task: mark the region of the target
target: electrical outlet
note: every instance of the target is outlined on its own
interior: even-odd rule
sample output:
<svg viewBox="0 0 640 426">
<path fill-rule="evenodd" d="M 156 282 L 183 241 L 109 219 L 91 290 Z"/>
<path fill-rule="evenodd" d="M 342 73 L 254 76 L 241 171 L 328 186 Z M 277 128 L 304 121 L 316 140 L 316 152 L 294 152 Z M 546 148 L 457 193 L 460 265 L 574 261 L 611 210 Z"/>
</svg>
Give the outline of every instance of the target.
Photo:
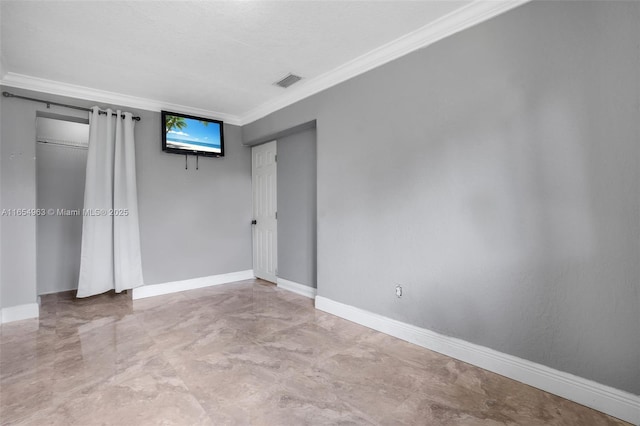
<svg viewBox="0 0 640 426">
<path fill-rule="evenodd" d="M 396 295 L 398 298 L 402 297 L 402 286 L 398 285 L 396 285 L 395 290 Z"/>
</svg>

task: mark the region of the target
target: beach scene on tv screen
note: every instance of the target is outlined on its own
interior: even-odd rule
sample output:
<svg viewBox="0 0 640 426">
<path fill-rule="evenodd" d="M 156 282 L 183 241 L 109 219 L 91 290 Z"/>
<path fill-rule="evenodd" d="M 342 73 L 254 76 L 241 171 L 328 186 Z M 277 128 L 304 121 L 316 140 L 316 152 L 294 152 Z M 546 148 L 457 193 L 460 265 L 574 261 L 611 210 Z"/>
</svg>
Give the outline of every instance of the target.
<svg viewBox="0 0 640 426">
<path fill-rule="evenodd" d="M 203 151 L 217 153 L 221 153 L 220 130 L 220 125 L 218 123 L 166 114 L 165 122 L 166 130 L 166 148 Z"/>
</svg>

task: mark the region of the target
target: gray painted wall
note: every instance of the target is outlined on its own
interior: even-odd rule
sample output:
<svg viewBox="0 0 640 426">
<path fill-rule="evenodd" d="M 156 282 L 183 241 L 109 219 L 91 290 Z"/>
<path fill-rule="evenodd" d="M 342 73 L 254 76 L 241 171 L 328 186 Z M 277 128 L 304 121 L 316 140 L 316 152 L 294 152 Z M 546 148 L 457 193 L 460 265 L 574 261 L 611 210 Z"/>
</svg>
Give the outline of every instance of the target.
<svg viewBox="0 0 640 426">
<path fill-rule="evenodd" d="M 2 243 L 3 239 L 2 228 L 2 220 L 0 216 L 0 316 L 1 314 L 1 308 L 4 306 L 2 300 Z M 1 212 L 3 208 L 2 193 L 2 134 L 3 136 L 2 127 L 2 121 L 0 116 L 0 210 Z M 3 100 L 1 95 L 0 97 L 0 115 L 1 115 L 3 107 Z M 0 72 L 2 72 L 2 66 L 1 55 L 0 58 Z M 0 320 L 1 323 L 1 317 Z"/>
<path fill-rule="evenodd" d="M 2 136 L 0 149 L 2 166 L 0 170 L 1 176 L 0 192 L 4 209 L 36 209 L 36 194 L 35 149 L 36 129 L 35 125 L 36 113 L 35 104 L 15 103 L 3 98 L 0 114 Z M 0 287 L 2 307 L 8 307 L 36 302 L 37 295 L 36 282 L 36 216 L 2 216 L 0 220 L 2 228 L 1 252 L 3 256 L 0 260 L 1 268 Z"/>
<path fill-rule="evenodd" d="M 143 118 L 136 126 L 136 159 L 143 272 L 146 285 L 251 269 L 251 172 L 250 149 L 241 145 L 240 127 L 224 125 L 226 157 L 222 159 L 200 158 L 200 170 L 195 170 L 195 158 L 189 158 L 189 170 L 184 170 L 185 156 L 162 153 L 160 145 L 160 113 L 124 108 Z M 86 113 L 58 107 L 47 110 L 45 105 L 16 99 L 2 99 L 1 189 L 3 208 L 36 208 L 35 120 L 37 111 L 51 112 L 63 115 L 86 118 Z M 36 256 L 35 217 L 2 217 L 2 255 L 1 298 L 3 307 L 36 302 Z M 90 106 L 96 103 L 11 88 L 1 87 L 13 93 L 82 106 Z"/>
<path fill-rule="evenodd" d="M 200 158 L 197 171 L 195 157 L 188 157 L 189 170 L 185 170 L 185 156 L 163 153 L 160 146 L 160 113 L 147 113 L 143 118 L 145 129 L 136 142 L 136 161 L 139 197 L 139 214 L 143 271 L 146 285 L 252 269 L 251 221 L 252 217 L 251 166 L 251 150 L 241 144 L 241 134 L 239 126 L 224 125 L 225 149 L 225 158 Z"/>
<path fill-rule="evenodd" d="M 278 170 L 278 198 L 277 202 L 278 216 L 278 277 L 311 287 L 316 287 L 316 163 L 316 140 L 315 129 L 314 128 L 277 139 L 278 160 L 277 164 Z"/>
<path fill-rule="evenodd" d="M 640 150 L 640 46 L 640 2 L 533 2 L 357 77 L 243 127 L 245 144 L 317 118 L 318 240 L 318 292 L 321 296 L 495 349 L 640 395 Z M 404 296 L 397 300 L 393 286 L 403 284 Z"/>
</svg>

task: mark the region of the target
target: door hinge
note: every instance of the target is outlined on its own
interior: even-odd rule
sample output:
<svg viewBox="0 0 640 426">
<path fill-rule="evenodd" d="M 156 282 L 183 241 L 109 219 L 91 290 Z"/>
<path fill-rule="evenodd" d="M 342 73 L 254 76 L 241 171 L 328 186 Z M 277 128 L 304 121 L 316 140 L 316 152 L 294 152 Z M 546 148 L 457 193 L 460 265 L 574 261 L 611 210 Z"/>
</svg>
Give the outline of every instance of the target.
<svg viewBox="0 0 640 426">
<path fill-rule="evenodd" d="M 274 158 L 274 162 L 278 163 L 277 162 L 277 153 Z"/>
<path fill-rule="evenodd" d="M 277 210 L 275 213 L 275 218 L 277 221 Z"/>
</svg>

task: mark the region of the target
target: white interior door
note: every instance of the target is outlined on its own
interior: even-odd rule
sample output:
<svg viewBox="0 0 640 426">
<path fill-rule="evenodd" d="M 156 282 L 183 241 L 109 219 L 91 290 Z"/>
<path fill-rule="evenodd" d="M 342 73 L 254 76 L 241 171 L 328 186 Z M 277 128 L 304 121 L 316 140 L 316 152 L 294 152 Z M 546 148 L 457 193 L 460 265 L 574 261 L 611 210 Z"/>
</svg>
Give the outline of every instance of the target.
<svg viewBox="0 0 640 426">
<path fill-rule="evenodd" d="M 275 140 L 252 148 L 252 177 L 253 199 L 253 267 L 255 276 L 276 283 L 277 253 L 277 167 L 276 163 L 277 145 Z"/>
</svg>

